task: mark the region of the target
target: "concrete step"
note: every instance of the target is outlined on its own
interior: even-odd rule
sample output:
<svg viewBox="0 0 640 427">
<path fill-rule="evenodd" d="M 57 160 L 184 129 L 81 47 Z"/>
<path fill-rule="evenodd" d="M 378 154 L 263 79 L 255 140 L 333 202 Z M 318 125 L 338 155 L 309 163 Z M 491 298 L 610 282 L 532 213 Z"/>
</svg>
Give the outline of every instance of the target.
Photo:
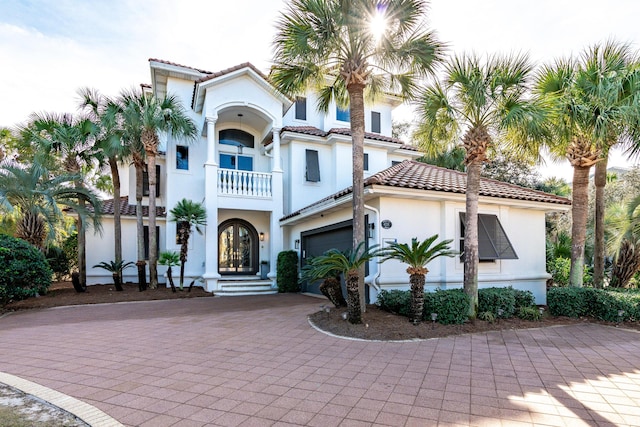
<svg viewBox="0 0 640 427">
<path fill-rule="evenodd" d="M 272 282 L 271 280 L 261 280 L 253 278 L 239 278 L 231 280 L 219 280 L 220 290 L 216 291 L 214 295 L 223 296 L 259 295 L 272 294 L 277 293 L 277 289 L 271 288 Z"/>
</svg>

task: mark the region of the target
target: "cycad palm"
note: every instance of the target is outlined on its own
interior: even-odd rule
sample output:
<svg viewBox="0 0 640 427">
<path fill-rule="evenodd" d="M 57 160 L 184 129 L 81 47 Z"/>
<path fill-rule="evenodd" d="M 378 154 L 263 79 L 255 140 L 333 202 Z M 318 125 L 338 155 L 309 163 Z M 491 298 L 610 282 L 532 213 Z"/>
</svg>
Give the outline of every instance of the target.
<svg viewBox="0 0 640 427">
<path fill-rule="evenodd" d="M 418 323 L 422 320 L 424 301 L 424 290 L 426 275 L 429 270 L 425 267 L 428 263 L 437 258 L 443 256 L 452 257 L 458 253 L 449 249 L 452 240 L 445 240 L 433 245 L 439 236 L 434 235 L 421 242 L 413 238 L 410 245 L 405 243 L 392 243 L 386 248 L 380 251 L 379 255 L 382 256 L 381 262 L 392 259 L 394 259 L 409 265 L 406 272 L 410 275 L 411 297 L 412 295 L 411 310 L 411 319 L 414 323 Z"/>
<path fill-rule="evenodd" d="M 614 255 L 612 274 L 610 285 L 614 287 L 627 287 L 630 280 L 640 269 L 640 196 L 637 196 L 628 203 L 619 203 L 610 207 L 607 212 L 606 223 L 610 236 L 608 240 L 608 248 Z"/>
<path fill-rule="evenodd" d="M 177 223 L 178 240 L 181 245 L 180 258 L 180 289 L 183 290 L 185 264 L 187 260 L 188 244 L 191 232 L 191 227 L 195 227 L 196 231 L 202 235 L 202 226 L 207 226 L 207 217 L 206 210 L 202 203 L 198 203 L 187 199 L 181 199 L 170 212 L 170 220 Z"/>
<path fill-rule="evenodd" d="M 164 132 L 172 137 L 183 138 L 188 141 L 197 139 L 197 130 L 194 122 L 187 114 L 178 98 L 172 95 L 167 95 L 163 99 L 159 99 L 149 93 L 126 91 L 121 96 L 121 103 L 123 107 L 125 120 L 129 120 L 140 128 L 140 141 L 146 154 L 149 189 L 149 256 L 150 288 L 157 288 L 157 254 L 154 248 L 157 237 L 156 230 L 156 187 L 157 183 L 156 168 L 156 158 L 158 154 L 159 140 L 158 132 Z"/>
<path fill-rule="evenodd" d="M 490 57 L 484 62 L 475 55 L 462 55 L 452 59 L 445 67 L 445 76 L 442 82 L 428 86 L 419 99 L 420 124 L 415 135 L 428 155 L 458 144 L 461 138 L 466 153 L 465 162 L 467 172 L 464 256 L 464 289 L 471 299 L 469 316 L 475 318 L 478 302 L 478 203 L 481 169 L 493 144 L 504 142 L 519 142 L 529 138 L 538 138 L 537 132 L 544 133 L 537 127 L 540 117 L 536 103 L 527 99 L 528 81 L 531 67 L 526 56 L 500 57 Z"/>
<path fill-rule="evenodd" d="M 293 0 L 278 22 L 275 43 L 275 54 L 271 80 L 277 89 L 290 96 L 300 95 L 313 87 L 319 94 L 318 109 L 325 113 L 333 102 L 342 107 L 349 106 L 352 138 L 353 196 L 353 250 L 365 239 L 363 184 L 364 106 L 365 89 L 371 98 L 388 91 L 407 98 L 414 94 L 419 78 L 430 73 L 442 55 L 442 46 L 431 33 L 423 30 L 427 2 L 423 0 L 400 0 L 381 2 L 377 0 Z M 362 299 L 358 303 L 364 310 L 364 284 L 362 276 L 359 287 Z M 386 25 L 376 33 L 372 24 L 376 19 Z"/>
</svg>

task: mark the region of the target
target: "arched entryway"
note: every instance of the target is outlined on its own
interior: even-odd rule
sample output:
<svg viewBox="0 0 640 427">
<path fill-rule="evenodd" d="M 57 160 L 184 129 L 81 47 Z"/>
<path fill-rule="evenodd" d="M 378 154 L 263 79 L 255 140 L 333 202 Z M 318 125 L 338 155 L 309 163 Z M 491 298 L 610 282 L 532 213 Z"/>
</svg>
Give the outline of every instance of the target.
<svg viewBox="0 0 640 427">
<path fill-rule="evenodd" d="M 258 257 L 259 245 L 258 234 L 253 226 L 249 222 L 236 218 L 225 221 L 219 225 L 218 232 L 218 267 L 220 275 L 249 275 L 258 273 Z"/>
</svg>

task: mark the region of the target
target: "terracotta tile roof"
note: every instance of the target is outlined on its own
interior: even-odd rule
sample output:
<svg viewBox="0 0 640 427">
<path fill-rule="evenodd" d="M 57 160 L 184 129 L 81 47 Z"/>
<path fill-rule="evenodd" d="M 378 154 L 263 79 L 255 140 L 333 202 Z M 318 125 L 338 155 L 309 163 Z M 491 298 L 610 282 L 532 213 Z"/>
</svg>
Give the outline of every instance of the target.
<svg viewBox="0 0 640 427">
<path fill-rule="evenodd" d="M 200 73 L 209 74 L 213 74 L 212 72 L 192 67 L 184 65 L 169 61 L 153 58 L 149 58 L 149 62 L 156 62 L 165 64 L 170 65 L 186 68 L 196 71 Z"/>
<path fill-rule="evenodd" d="M 128 196 L 120 197 L 120 212 L 122 216 L 136 216 L 136 208 L 135 204 L 131 205 L 128 201 Z M 103 200 L 102 211 L 102 215 L 114 215 L 114 208 L 113 199 Z M 156 217 L 166 217 L 166 211 L 164 207 L 156 207 Z M 143 206 L 142 209 L 144 217 L 148 217 L 149 211 L 148 206 Z"/>
<path fill-rule="evenodd" d="M 452 193 L 465 194 L 466 190 L 466 173 L 438 167 L 415 161 L 406 160 L 400 163 L 371 176 L 364 181 L 364 186 L 369 187 L 375 185 L 429 191 L 439 191 Z M 485 178 L 481 178 L 480 189 L 480 196 L 519 200 L 564 205 L 570 205 L 571 201 L 566 198 L 500 181 Z M 288 215 L 281 219 L 284 220 L 299 215 L 305 211 L 349 194 L 353 189 L 349 187 Z"/>
<path fill-rule="evenodd" d="M 313 126 L 286 126 L 282 128 L 282 132 L 288 131 L 297 133 L 325 137 L 331 134 L 336 134 L 348 136 L 351 136 L 351 130 L 348 128 L 333 128 L 326 132 Z M 418 151 L 418 148 L 405 144 L 399 139 L 386 136 L 375 133 L 365 132 L 365 138 L 378 141 L 389 142 L 401 145 L 401 148 L 414 151 Z"/>
<path fill-rule="evenodd" d="M 249 68 L 251 69 L 264 79 L 268 81 L 268 78 L 259 70 L 255 66 L 248 62 L 240 64 L 217 72 L 204 72 L 210 75 L 205 76 L 195 81 L 196 84 L 200 83 L 220 77 L 238 70 L 245 68 Z"/>
</svg>

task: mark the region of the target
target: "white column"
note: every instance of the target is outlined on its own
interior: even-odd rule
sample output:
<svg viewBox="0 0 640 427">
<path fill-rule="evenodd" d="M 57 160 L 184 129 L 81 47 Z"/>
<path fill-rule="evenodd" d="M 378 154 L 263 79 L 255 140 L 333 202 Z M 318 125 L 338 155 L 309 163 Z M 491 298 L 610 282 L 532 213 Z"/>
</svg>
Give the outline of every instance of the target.
<svg viewBox="0 0 640 427">
<path fill-rule="evenodd" d="M 218 171 L 215 124 L 217 119 L 217 115 L 212 117 L 206 117 L 207 131 L 207 160 L 204 165 L 205 171 L 205 206 L 207 213 L 207 224 L 205 232 L 205 272 L 203 275 L 205 290 L 209 292 L 218 290 L 218 281 L 221 277 L 218 272 L 218 212 L 217 177 Z"/>
<path fill-rule="evenodd" d="M 270 272 L 268 276 L 273 281 L 272 286 L 277 287 L 276 279 L 277 259 L 278 254 L 284 249 L 283 244 L 283 231 L 279 221 L 283 216 L 283 174 L 282 170 L 274 170 L 272 173 L 272 208 L 270 218 Z M 274 150 L 274 159 L 276 154 Z"/>
<path fill-rule="evenodd" d="M 272 154 L 273 156 L 273 161 L 272 172 L 282 172 L 281 162 L 280 147 L 280 134 L 281 128 L 274 127 L 272 130 L 273 136 L 273 142 L 272 140 L 273 148 Z"/>
<path fill-rule="evenodd" d="M 205 163 L 218 166 L 217 158 L 216 131 L 215 125 L 218 119 L 217 115 L 213 116 L 208 116 L 205 118 L 207 129 L 207 162 Z"/>
</svg>

